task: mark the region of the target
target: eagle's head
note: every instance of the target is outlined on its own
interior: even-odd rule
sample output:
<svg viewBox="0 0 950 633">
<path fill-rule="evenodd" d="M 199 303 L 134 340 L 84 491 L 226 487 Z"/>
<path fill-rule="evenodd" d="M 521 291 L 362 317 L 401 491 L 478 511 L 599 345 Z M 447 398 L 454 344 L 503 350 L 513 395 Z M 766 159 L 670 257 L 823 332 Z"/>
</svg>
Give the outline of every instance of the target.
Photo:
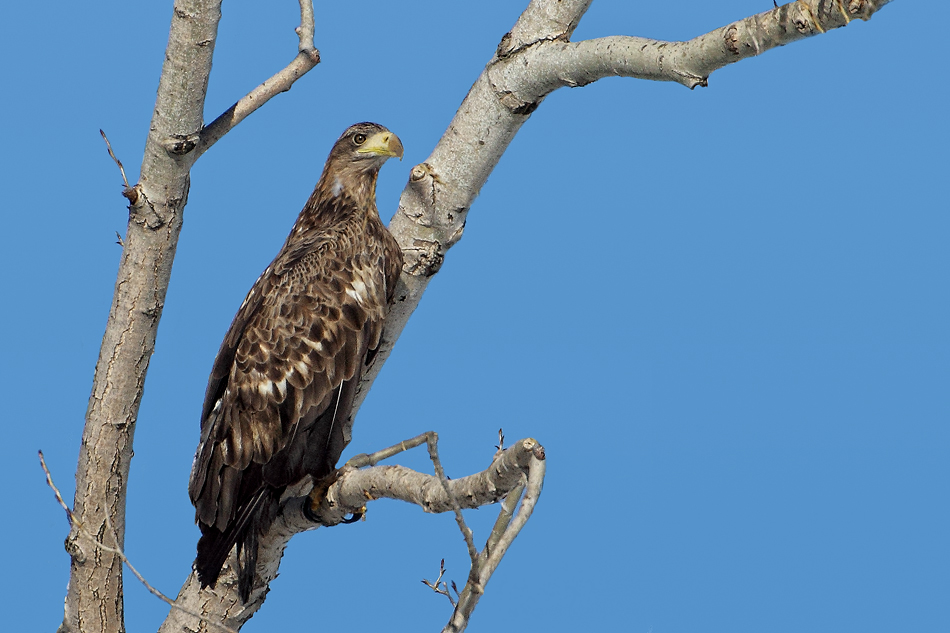
<svg viewBox="0 0 950 633">
<path fill-rule="evenodd" d="M 391 157 L 403 158 L 403 147 L 399 138 L 385 127 L 376 123 L 364 122 L 350 126 L 334 144 L 327 162 L 329 167 L 342 170 L 377 171 L 386 160 Z"/>
<path fill-rule="evenodd" d="M 350 126 L 336 142 L 331 150 L 315 193 L 319 199 L 329 202 L 334 199 L 347 198 L 356 202 L 358 206 L 375 205 L 375 186 L 380 167 L 391 157 L 403 157 L 403 147 L 399 138 L 385 127 L 375 123 L 364 122 Z"/>
</svg>

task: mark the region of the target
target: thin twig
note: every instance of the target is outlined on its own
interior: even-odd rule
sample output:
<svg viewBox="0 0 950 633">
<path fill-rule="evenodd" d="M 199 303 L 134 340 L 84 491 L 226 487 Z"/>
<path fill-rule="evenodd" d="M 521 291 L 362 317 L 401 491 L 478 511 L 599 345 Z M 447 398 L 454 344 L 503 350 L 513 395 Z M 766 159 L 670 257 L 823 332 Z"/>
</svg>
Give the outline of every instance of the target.
<svg viewBox="0 0 950 633">
<path fill-rule="evenodd" d="M 320 62 L 320 54 L 314 43 L 314 16 L 312 0 L 299 0 L 301 12 L 301 24 L 295 30 L 299 38 L 298 53 L 288 66 L 278 72 L 251 91 L 200 131 L 198 142 L 192 151 L 194 161 L 238 124 L 276 95 L 289 90 L 298 79 L 311 70 Z"/>
<path fill-rule="evenodd" d="M 108 153 L 117 165 L 120 170 L 126 190 L 130 188 L 130 187 L 124 168 L 120 160 L 116 156 L 108 139 L 104 131 L 101 128 L 99 131 L 107 146 Z"/>
<path fill-rule="evenodd" d="M 441 581 L 445 572 L 445 561 L 443 557 L 440 562 L 440 572 L 438 578 L 433 583 L 423 578 L 422 582 L 430 588 L 436 593 L 446 596 L 454 609 L 456 606 L 456 602 L 451 596 L 449 592 L 447 583 Z M 454 581 L 452 583 L 453 590 L 456 590 L 456 594 L 458 595 Z"/>
<path fill-rule="evenodd" d="M 397 444 L 380 450 L 370 454 L 362 453 L 354 456 L 347 461 L 345 465 L 355 468 L 363 468 L 369 466 L 374 466 L 380 462 L 393 456 L 424 444 L 427 440 L 427 434 L 424 433 L 408 440 L 404 440 Z"/>
<path fill-rule="evenodd" d="M 48 486 L 53 490 L 56 500 L 66 513 L 68 521 L 71 527 L 76 523 L 73 513 L 70 508 L 66 505 L 60 492 L 54 483 L 50 472 L 48 468 L 42 451 L 39 449 L 38 454 L 41 466 L 45 474 Z"/>
<path fill-rule="evenodd" d="M 99 549 L 114 554 L 123 562 L 150 593 L 166 603 L 171 607 L 229 633 L 239 633 L 234 629 L 205 616 L 182 607 L 159 590 L 152 586 L 134 566 L 118 545 L 118 535 L 115 531 L 108 513 L 105 514 L 105 520 L 108 531 L 112 534 L 116 547 L 108 546 L 89 532 L 74 518 L 74 514 L 65 503 L 60 492 L 54 483 L 42 451 L 38 451 L 40 463 L 46 477 L 47 484 L 53 491 L 58 502 L 66 512 L 71 527 L 76 529 Z"/>
<path fill-rule="evenodd" d="M 123 167 L 122 162 L 118 159 L 113 150 L 111 144 L 103 130 L 101 128 L 99 131 L 107 146 L 108 153 L 117 165 L 120 171 L 124 185 L 122 195 L 134 205 L 139 201 L 140 188 L 130 186 Z M 120 243 L 124 246 L 120 237 Z"/>
<path fill-rule="evenodd" d="M 439 457 L 437 445 L 438 441 L 438 435 L 434 432 L 429 432 L 425 434 L 426 436 L 426 441 L 430 458 L 433 462 L 436 474 L 452 504 L 455 517 L 466 543 L 472 564 L 475 565 L 478 559 L 478 553 L 474 544 L 472 531 L 467 525 L 462 514 L 461 508 L 456 497 L 450 487 Z"/>
</svg>

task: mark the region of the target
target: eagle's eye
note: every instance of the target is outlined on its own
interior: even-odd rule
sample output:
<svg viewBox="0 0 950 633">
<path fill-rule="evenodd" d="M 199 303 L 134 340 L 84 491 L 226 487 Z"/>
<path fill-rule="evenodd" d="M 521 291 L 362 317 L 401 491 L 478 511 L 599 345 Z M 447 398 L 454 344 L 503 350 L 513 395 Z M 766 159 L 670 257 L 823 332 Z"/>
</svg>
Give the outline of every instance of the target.
<svg viewBox="0 0 950 633">
<path fill-rule="evenodd" d="M 361 145 L 366 141 L 367 137 L 365 134 L 360 133 L 353 135 L 353 140 L 356 145 Z"/>
</svg>

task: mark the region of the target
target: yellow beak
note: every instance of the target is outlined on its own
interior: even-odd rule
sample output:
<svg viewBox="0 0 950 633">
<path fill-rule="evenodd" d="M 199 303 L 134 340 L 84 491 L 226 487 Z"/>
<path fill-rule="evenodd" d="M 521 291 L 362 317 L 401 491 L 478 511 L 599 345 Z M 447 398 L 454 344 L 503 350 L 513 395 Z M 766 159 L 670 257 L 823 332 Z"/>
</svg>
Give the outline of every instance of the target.
<svg viewBox="0 0 950 633">
<path fill-rule="evenodd" d="M 403 156 L 403 146 L 399 138 L 392 132 L 387 131 L 385 132 L 379 132 L 371 136 L 361 145 L 357 151 L 359 153 L 369 153 L 381 156 L 393 157 L 397 157 L 401 160 Z"/>
</svg>

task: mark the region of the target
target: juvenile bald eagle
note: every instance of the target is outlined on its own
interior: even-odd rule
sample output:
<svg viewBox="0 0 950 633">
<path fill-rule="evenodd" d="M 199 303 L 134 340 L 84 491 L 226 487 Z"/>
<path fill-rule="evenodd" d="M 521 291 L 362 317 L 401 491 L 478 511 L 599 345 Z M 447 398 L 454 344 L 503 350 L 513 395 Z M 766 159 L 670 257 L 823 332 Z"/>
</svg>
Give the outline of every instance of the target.
<svg viewBox="0 0 950 633">
<path fill-rule="evenodd" d="M 198 543 L 195 568 L 202 587 L 213 586 L 232 548 L 236 545 L 241 599 L 247 603 L 254 581 L 259 535 L 272 523 L 284 488 L 310 475 L 316 482 L 331 475 L 350 436 L 352 403 L 366 360 L 380 345 L 383 325 L 403 261 L 400 248 L 380 220 L 374 198 L 379 169 L 389 157 L 404 155 L 400 139 L 381 125 L 362 122 L 347 129 L 332 148 L 320 179 L 278 255 L 253 285 L 235 317 L 221 345 L 210 376 L 201 417 L 201 433 L 188 488 L 202 535 Z"/>
</svg>

